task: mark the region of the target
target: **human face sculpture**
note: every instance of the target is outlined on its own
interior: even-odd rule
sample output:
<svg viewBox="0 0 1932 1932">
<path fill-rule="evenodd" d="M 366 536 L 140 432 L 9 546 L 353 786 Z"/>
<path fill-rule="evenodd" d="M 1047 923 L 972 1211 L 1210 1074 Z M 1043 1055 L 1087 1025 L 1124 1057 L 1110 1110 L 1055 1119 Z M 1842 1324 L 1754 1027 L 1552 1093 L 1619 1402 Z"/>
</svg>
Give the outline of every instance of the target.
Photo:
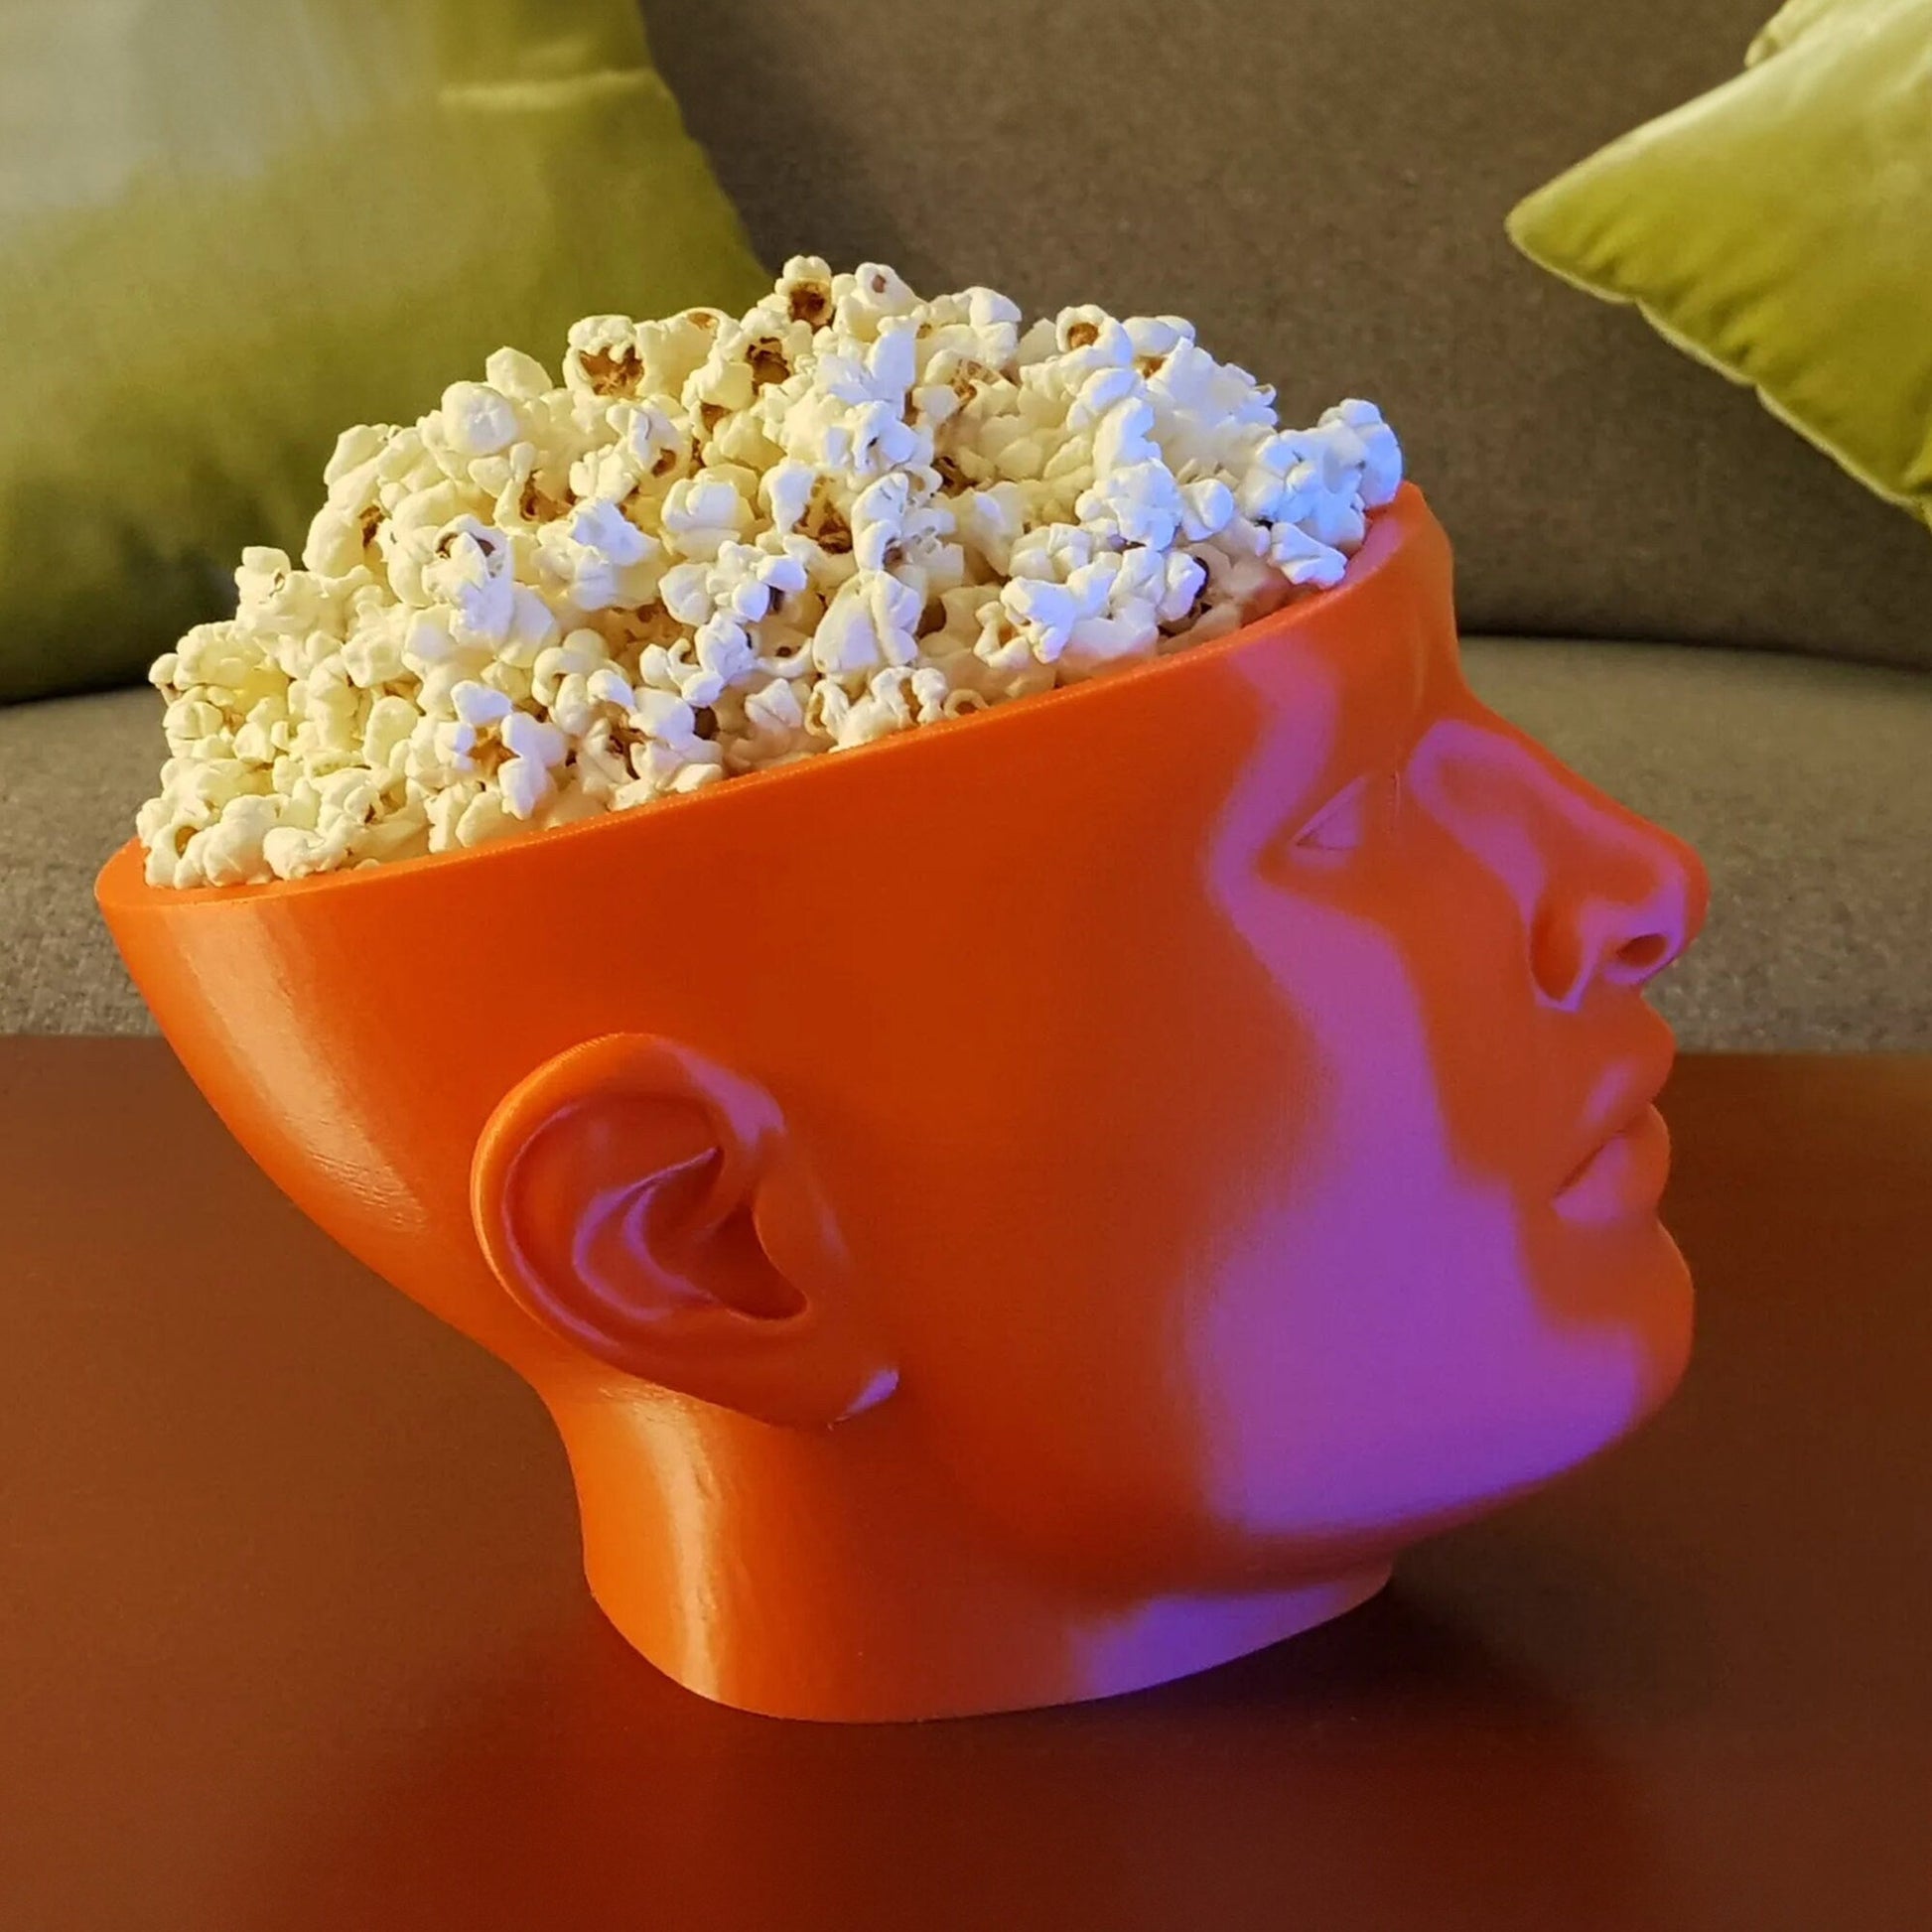
<svg viewBox="0 0 1932 1932">
<path fill-rule="evenodd" d="M 468 854 L 245 892 L 154 892 L 129 850 L 102 874 L 100 900 L 137 981 L 194 1077 L 266 1172 L 348 1249 L 520 1369 L 549 1404 L 572 1453 L 593 1589 L 627 1636 L 689 1686 L 751 1709 L 829 1718 L 923 1716 L 1098 1696 L 1193 1670 L 1330 1616 L 1379 1587 L 1400 1548 L 1550 1478 L 1619 1439 L 1670 1393 L 1690 1345 L 1689 1278 L 1657 1216 L 1668 1144 L 1654 1107 L 1673 1048 L 1641 991 L 1695 936 L 1708 889 L 1689 848 L 1603 797 L 1476 702 L 1457 667 L 1447 541 L 1412 487 L 1379 516 L 1343 587 L 1157 665 L 691 798 Z"/>
</svg>

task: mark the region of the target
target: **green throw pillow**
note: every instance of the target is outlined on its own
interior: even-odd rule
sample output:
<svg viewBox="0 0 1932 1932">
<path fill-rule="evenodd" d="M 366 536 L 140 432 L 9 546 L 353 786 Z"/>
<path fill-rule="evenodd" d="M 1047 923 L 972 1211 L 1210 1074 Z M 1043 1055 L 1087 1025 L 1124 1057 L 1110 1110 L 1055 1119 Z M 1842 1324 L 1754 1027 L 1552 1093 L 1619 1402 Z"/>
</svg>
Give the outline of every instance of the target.
<svg viewBox="0 0 1932 1932">
<path fill-rule="evenodd" d="M 1932 0 L 1792 0 L 1759 36 L 1738 78 L 1622 138 L 1530 197 L 1509 215 L 1509 234 L 1533 260 L 1594 294 L 1634 304 L 1667 339 L 1758 392 L 1766 405 L 1878 493 L 1932 520 Z"/>
<path fill-rule="evenodd" d="M 352 422 L 411 420 L 505 342 L 558 365 L 567 324 L 589 312 L 656 315 L 701 302 L 742 310 L 766 286 L 738 222 L 649 60 L 634 0 L 61 0 L 59 5 L 0 5 L 0 701 L 135 678 L 181 629 L 233 606 L 231 573 L 242 544 L 267 541 L 299 550 L 337 432 Z"/>
</svg>

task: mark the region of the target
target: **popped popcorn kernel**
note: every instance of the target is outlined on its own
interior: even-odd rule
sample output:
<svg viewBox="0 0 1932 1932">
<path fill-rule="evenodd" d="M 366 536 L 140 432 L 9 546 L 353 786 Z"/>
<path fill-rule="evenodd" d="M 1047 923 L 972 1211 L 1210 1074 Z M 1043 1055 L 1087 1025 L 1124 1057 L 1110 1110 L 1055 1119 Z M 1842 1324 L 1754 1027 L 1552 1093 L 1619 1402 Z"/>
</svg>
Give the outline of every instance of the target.
<svg viewBox="0 0 1932 1932">
<path fill-rule="evenodd" d="M 263 885 L 482 846 L 901 735 L 1221 637 L 1288 602 L 1335 586 L 1404 475 L 1400 444 L 1372 402 L 1346 397 L 1307 429 L 1282 426 L 1271 387 L 1205 349 L 1184 317 L 1123 317 L 1083 304 L 1035 321 L 984 286 L 923 299 L 885 263 L 836 273 L 822 257 L 796 255 L 743 318 L 700 307 L 658 321 L 592 315 L 570 328 L 559 368 L 504 346 L 413 425 L 355 425 L 338 439 L 300 561 L 265 545 L 242 551 L 234 617 L 195 626 L 152 665 L 169 757 L 135 821 L 152 887 Z"/>
</svg>

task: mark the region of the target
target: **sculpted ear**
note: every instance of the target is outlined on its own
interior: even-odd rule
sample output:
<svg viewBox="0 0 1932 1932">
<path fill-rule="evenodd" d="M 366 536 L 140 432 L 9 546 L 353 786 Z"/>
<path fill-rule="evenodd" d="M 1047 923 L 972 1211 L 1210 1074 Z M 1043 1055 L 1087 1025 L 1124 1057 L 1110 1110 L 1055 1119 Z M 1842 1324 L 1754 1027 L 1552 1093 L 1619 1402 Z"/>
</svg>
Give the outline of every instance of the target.
<svg viewBox="0 0 1932 1932">
<path fill-rule="evenodd" d="M 472 1216 L 484 1255 L 510 1297 L 577 1347 L 621 1373 L 778 1425 L 826 1426 L 889 1396 L 897 1375 L 843 1295 L 838 1236 L 772 1100 L 759 1086 L 664 1037 L 625 1034 L 589 1040 L 558 1055 L 521 1080 L 497 1105 L 478 1144 L 472 1164 Z"/>
</svg>

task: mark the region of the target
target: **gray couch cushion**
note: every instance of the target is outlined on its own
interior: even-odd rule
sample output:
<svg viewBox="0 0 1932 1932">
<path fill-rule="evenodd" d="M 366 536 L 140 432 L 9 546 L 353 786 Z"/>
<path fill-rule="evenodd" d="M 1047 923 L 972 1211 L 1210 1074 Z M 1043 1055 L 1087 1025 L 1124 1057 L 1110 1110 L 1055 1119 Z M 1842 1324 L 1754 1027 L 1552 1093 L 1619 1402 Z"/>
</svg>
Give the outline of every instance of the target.
<svg viewBox="0 0 1932 1932">
<path fill-rule="evenodd" d="M 768 261 L 799 250 L 896 262 L 918 286 L 992 282 L 1033 308 L 1081 301 L 1193 316 L 1210 345 L 1273 380 L 1298 421 L 1349 392 L 1383 404 L 1458 546 L 1462 621 L 1470 632 L 1703 639 L 1932 665 L 1932 540 L 1717 375 L 1667 346 L 1641 320 L 1565 287 L 1513 254 L 1501 224 L 1514 201 L 1609 138 L 1734 74 L 1775 0 L 983 0 L 969 8 L 893 0 L 641 0 L 659 62 Z"/>
<path fill-rule="evenodd" d="M 1692 840 L 1714 874 L 1714 909 L 1704 940 L 1659 987 L 1659 1002 L 1692 1047 L 1932 1048 L 1932 872 L 1925 851 L 1932 820 L 1932 677 L 1726 649 L 1503 640 L 1467 645 L 1469 675 L 1483 697 L 1612 793 Z M 91 879 L 150 787 L 162 752 L 157 699 L 144 689 L 0 709 L 0 1031 L 135 1031 L 148 1023 L 91 905 Z"/>
<path fill-rule="evenodd" d="M 1731 1049 L 1932 1049 L 1932 676 L 1760 653 L 1664 645 L 1502 640 L 1465 644 L 1467 676 L 1482 698 L 1613 795 L 1689 840 L 1701 852 L 1713 879 L 1712 912 L 1700 943 L 1657 987 L 1656 1000 L 1689 1046 Z"/>
<path fill-rule="evenodd" d="M 153 789 L 165 751 L 158 694 L 145 686 L 127 690 L 0 707 L 0 1032 L 106 1033 L 153 1031 L 145 1008 L 131 985 L 92 903 L 92 878 L 111 851 L 133 833 L 133 813 Z"/>
</svg>

